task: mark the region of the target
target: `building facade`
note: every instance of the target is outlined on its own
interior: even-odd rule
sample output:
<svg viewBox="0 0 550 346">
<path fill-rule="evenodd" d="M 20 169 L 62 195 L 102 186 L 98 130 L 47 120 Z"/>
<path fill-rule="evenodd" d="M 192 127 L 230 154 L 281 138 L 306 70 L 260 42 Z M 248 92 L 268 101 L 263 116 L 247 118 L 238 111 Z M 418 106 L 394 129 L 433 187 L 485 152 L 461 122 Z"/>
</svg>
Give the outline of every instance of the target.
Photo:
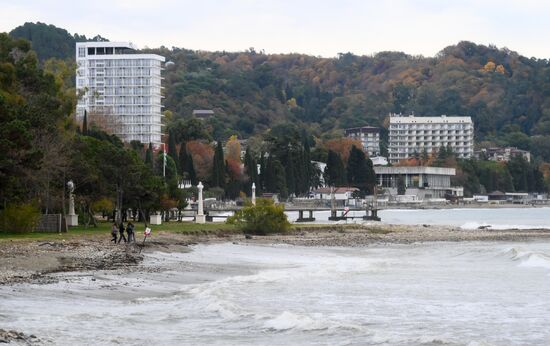
<svg viewBox="0 0 550 346">
<path fill-rule="evenodd" d="M 451 148 L 456 155 L 461 158 L 469 158 L 473 156 L 474 144 L 474 126 L 470 116 L 458 116 L 448 117 L 444 115 L 437 117 L 425 117 L 405 116 L 394 114 L 390 114 L 389 133 L 389 146 L 388 150 L 390 163 L 394 163 L 404 159 L 410 158 L 416 154 L 420 155 L 425 151 L 428 153 L 437 152 L 442 146 Z"/>
<path fill-rule="evenodd" d="M 365 126 L 363 127 L 351 128 L 345 129 L 345 137 L 351 138 L 359 140 L 362 144 L 364 149 L 368 154 L 371 157 L 380 155 L 380 129 L 376 127 Z"/>
<path fill-rule="evenodd" d="M 506 162 L 510 161 L 514 157 L 523 157 L 524 161 L 531 162 L 531 157 L 530 152 L 513 147 L 506 147 L 504 148 L 496 147 L 494 148 L 485 148 L 475 153 L 476 158 L 481 159 L 500 162 Z"/>
<path fill-rule="evenodd" d="M 456 170 L 452 168 L 422 166 L 404 167 L 384 167 L 378 166 L 374 168 L 378 186 L 389 191 L 393 195 L 397 195 L 397 191 L 399 180 L 403 181 L 407 195 L 416 195 L 419 200 L 435 198 L 444 198 L 450 196 L 463 197 L 463 187 L 453 187 L 451 183 L 451 177 L 456 176 Z"/>
<path fill-rule="evenodd" d="M 158 148 L 162 142 L 162 98 L 161 74 L 164 57 L 153 54 L 137 54 L 135 46 L 127 42 L 78 42 L 76 46 L 76 54 L 77 68 L 76 85 L 78 97 L 77 110 L 77 120 L 81 121 L 86 110 L 88 117 L 88 122 L 96 122 L 126 142 L 135 140 L 144 143 L 151 143 Z"/>
</svg>

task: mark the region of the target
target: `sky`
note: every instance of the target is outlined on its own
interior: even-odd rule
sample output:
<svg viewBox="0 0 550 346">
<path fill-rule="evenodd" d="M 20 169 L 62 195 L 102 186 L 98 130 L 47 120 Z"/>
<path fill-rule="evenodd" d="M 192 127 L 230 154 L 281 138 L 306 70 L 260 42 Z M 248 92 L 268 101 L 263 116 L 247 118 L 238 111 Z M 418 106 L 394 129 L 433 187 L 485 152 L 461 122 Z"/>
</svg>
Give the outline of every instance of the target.
<svg viewBox="0 0 550 346">
<path fill-rule="evenodd" d="M 45 0 L 0 0 L 0 32 L 7 32 L 24 23 L 38 21 L 64 28 L 71 33 L 85 34 L 88 38 L 99 34 L 113 41 L 131 41 L 140 48 L 161 46 L 213 51 L 241 51 L 251 48 L 268 53 L 301 53 L 332 58 L 339 53 L 350 52 L 359 55 L 368 55 L 383 51 L 401 51 L 415 55 L 433 56 L 447 46 L 466 40 L 485 45 L 493 44 L 500 48 L 505 47 L 529 57 L 550 58 L 550 0 L 341 0 L 337 1 L 311 0 L 217 0 L 94 0 L 90 1 L 68 0 L 51 1 Z"/>
</svg>

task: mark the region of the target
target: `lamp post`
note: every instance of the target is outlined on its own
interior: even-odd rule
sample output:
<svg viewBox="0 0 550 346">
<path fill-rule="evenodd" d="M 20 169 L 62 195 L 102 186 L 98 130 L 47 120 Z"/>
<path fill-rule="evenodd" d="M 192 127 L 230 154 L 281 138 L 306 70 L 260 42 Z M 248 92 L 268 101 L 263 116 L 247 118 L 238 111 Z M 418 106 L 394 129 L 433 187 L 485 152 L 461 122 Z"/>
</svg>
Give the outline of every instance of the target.
<svg viewBox="0 0 550 346">
<path fill-rule="evenodd" d="M 256 204 L 256 187 L 254 182 L 252 185 L 252 196 L 251 200 L 253 205 L 255 206 Z"/>
</svg>

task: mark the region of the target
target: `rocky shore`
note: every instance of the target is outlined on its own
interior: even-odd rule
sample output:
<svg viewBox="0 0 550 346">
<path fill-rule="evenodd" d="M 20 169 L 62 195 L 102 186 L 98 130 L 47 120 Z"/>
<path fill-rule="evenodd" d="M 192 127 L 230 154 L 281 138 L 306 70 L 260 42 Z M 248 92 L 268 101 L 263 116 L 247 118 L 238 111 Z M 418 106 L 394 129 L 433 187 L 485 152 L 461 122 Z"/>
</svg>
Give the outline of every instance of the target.
<svg viewBox="0 0 550 346">
<path fill-rule="evenodd" d="M 244 244 L 284 244 L 302 246 L 354 247 L 396 243 L 405 244 L 420 242 L 447 241 L 523 241 L 540 238 L 550 239 L 550 230 L 541 229 L 525 230 L 492 230 L 488 229 L 466 230 L 454 227 L 421 225 L 417 226 L 391 225 L 376 223 L 347 225 L 306 225 L 294 228 L 290 233 L 265 236 L 246 236 L 242 234 L 224 233 L 194 235 L 182 234 L 174 232 L 157 232 L 145 245 L 143 252 L 153 251 L 178 252 L 189 251 L 189 246 L 197 243 L 214 242 L 232 242 Z M 143 257 L 138 245 L 111 244 L 108 237 L 90 237 L 80 239 L 45 241 L 22 240 L 12 241 L 0 241 L 0 285 L 22 282 L 47 283 L 57 280 L 56 276 L 48 274 L 59 272 L 92 270 L 129 270 L 139 264 Z"/>
</svg>

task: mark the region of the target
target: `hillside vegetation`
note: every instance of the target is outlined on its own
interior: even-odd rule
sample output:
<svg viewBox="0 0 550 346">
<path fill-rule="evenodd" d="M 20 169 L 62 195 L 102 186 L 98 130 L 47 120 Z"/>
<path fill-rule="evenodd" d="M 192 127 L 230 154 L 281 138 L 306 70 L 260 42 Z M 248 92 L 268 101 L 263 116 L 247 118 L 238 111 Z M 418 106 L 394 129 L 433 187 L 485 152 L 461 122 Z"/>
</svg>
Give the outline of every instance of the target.
<svg viewBox="0 0 550 346">
<path fill-rule="evenodd" d="M 253 49 L 243 52 L 208 52 L 174 48 L 144 49 L 164 56 L 175 64 L 167 67 L 165 78 L 165 108 L 174 113 L 173 119 L 191 117 L 192 109 L 214 109 L 217 115 L 208 121 L 215 138 L 227 138 L 234 133 L 243 138 L 260 133 L 278 123 L 287 122 L 304 125 L 317 136 L 340 137 L 342 128 L 366 125 L 384 126 L 389 112 L 422 115 L 470 115 L 475 122 L 477 142 L 490 141 L 494 144 L 511 145 L 534 151 L 535 155 L 550 159 L 550 64 L 548 59 L 527 58 L 509 49 L 480 45 L 470 42 L 461 42 L 445 48 L 435 57 L 412 56 L 401 52 L 381 52 L 371 56 L 357 56 L 350 53 L 340 54 L 335 58 L 324 58 L 298 54 L 264 54 Z M 74 59 L 74 40 L 86 40 L 84 36 L 68 34 L 65 30 L 42 24 L 28 23 L 11 31 L 12 36 L 29 39 L 41 60 L 52 57 Z M 67 46 L 71 49 L 56 49 Z"/>
</svg>

